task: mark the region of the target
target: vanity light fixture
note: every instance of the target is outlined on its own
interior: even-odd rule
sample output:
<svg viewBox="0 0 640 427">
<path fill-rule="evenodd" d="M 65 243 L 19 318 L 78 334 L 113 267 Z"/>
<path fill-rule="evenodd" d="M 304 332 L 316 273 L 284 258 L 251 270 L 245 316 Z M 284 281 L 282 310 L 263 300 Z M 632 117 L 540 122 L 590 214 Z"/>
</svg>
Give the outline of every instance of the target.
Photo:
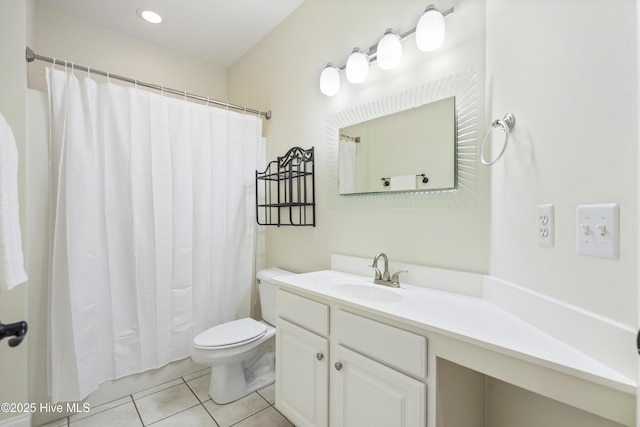
<svg viewBox="0 0 640 427">
<path fill-rule="evenodd" d="M 384 35 L 379 42 L 377 46 L 377 57 L 378 65 L 381 69 L 388 70 L 396 68 L 400 63 L 402 56 L 402 46 L 400 36 L 390 28 L 385 31 Z"/>
<path fill-rule="evenodd" d="M 147 9 L 142 8 L 138 8 L 136 12 L 139 17 L 145 21 L 152 24 L 158 24 L 162 22 L 163 20 L 162 16 L 155 12 Z"/>
<path fill-rule="evenodd" d="M 368 75 L 370 59 L 368 55 L 362 51 L 359 47 L 355 47 L 348 58 L 346 65 L 346 77 L 349 82 L 355 84 L 359 84 L 363 82 L 367 79 Z"/>
<path fill-rule="evenodd" d="M 388 70 L 398 67 L 402 56 L 402 41 L 410 36 L 415 34 L 418 49 L 426 52 L 435 50 L 442 45 L 445 35 L 445 25 L 444 18 L 454 12 L 453 7 L 441 12 L 432 4 L 427 6 L 416 27 L 402 34 L 397 33 L 391 29 L 387 29 L 379 42 L 370 48 L 367 53 L 358 48 L 354 48 L 347 60 L 346 66 L 338 67 L 329 62 L 320 75 L 320 91 L 327 96 L 334 96 L 340 89 L 340 71 L 345 70 L 347 80 L 353 84 L 359 84 L 367 80 L 370 63 L 377 62 L 381 69 Z"/>
<path fill-rule="evenodd" d="M 324 94 L 328 96 L 333 96 L 339 92 L 340 88 L 340 69 L 336 67 L 330 61 L 325 67 L 322 73 L 320 79 L 320 91 Z"/>
<path fill-rule="evenodd" d="M 428 52 L 438 49 L 444 41 L 445 35 L 445 24 L 443 14 L 432 5 L 429 5 L 419 20 L 416 29 L 416 42 L 418 49 L 424 52 Z"/>
</svg>

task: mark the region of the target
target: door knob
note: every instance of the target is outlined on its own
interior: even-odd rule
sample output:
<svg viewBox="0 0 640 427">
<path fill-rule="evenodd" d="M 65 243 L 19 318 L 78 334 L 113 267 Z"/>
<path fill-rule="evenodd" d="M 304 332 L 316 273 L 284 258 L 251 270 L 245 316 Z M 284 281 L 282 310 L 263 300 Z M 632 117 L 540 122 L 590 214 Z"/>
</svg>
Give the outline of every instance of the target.
<svg viewBox="0 0 640 427">
<path fill-rule="evenodd" d="M 319 361 L 323 360 L 324 356 L 322 353 L 317 353 L 316 356 L 317 360 Z"/>
<path fill-rule="evenodd" d="M 343 363 L 337 362 L 336 362 L 334 366 L 335 366 L 335 369 L 339 371 L 341 370 L 343 365 L 341 364 Z"/>
</svg>

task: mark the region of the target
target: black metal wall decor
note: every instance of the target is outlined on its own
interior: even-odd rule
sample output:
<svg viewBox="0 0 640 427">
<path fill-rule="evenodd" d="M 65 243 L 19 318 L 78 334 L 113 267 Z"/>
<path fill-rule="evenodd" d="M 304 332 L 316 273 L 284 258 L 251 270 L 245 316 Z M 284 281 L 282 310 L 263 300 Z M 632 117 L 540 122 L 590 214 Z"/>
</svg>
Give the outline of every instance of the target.
<svg viewBox="0 0 640 427">
<path fill-rule="evenodd" d="M 263 172 L 256 171 L 256 216 L 258 225 L 293 226 L 315 226 L 315 194 L 314 171 L 314 147 L 306 150 L 299 147 L 293 147 L 284 155 L 269 163 Z"/>
</svg>

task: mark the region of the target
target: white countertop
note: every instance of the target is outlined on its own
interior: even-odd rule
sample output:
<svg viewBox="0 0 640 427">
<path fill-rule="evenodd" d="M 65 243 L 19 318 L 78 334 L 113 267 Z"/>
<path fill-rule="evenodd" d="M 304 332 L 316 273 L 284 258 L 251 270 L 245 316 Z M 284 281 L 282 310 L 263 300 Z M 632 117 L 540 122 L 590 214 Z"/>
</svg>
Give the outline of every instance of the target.
<svg viewBox="0 0 640 427">
<path fill-rule="evenodd" d="M 630 394 L 635 394 L 636 382 L 500 308 L 480 298 L 403 284 L 401 289 L 372 284 L 372 278 L 333 270 L 326 270 L 294 275 L 279 276 L 274 279 L 284 289 L 297 291 L 338 303 L 346 307 L 353 307 L 373 314 L 468 343 L 606 386 Z M 365 299 L 347 296 L 340 292 L 341 283 L 380 288 L 403 297 L 394 301 Z"/>
</svg>

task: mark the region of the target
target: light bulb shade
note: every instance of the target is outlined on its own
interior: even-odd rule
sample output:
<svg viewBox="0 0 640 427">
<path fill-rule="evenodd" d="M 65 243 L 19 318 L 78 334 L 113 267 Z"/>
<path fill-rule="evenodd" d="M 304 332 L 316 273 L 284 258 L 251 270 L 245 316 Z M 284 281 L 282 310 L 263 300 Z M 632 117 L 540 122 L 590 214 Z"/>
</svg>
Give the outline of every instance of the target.
<svg viewBox="0 0 640 427">
<path fill-rule="evenodd" d="M 399 64 L 402 57 L 402 45 L 398 34 L 389 29 L 387 30 L 377 46 L 377 61 L 380 68 L 386 70 L 395 69 Z"/>
<path fill-rule="evenodd" d="M 428 8 L 419 20 L 416 29 L 416 41 L 418 49 L 425 52 L 435 50 L 441 46 L 445 37 L 445 23 L 443 14 L 435 8 Z"/>
<path fill-rule="evenodd" d="M 333 96 L 339 92 L 340 88 L 340 78 L 339 69 L 330 62 L 324 69 L 321 74 L 320 79 L 320 90 L 324 95 L 329 96 Z"/>
<path fill-rule="evenodd" d="M 354 48 L 353 52 L 348 58 L 346 65 L 346 78 L 350 83 L 357 84 L 364 82 L 368 78 L 369 64 L 369 59 L 367 55 L 358 48 Z"/>
</svg>

